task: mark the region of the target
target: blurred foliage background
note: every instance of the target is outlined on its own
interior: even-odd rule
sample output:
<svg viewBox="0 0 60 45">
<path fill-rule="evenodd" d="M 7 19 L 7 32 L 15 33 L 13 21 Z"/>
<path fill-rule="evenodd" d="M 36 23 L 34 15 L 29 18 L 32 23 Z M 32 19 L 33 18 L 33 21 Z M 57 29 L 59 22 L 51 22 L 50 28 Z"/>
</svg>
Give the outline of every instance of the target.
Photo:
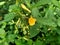
<svg viewBox="0 0 60 45">
<path fill-rule="evenodd" d="M 60 0 L 0 0 L 0 45 L 60 45 Z M 31 23 L 29 19 L 33 20 L 32 23 Z M 36 18 L 36 22 L 35 20 Z M 32 24 L 34 25 L 31 25 Z"/>
</svg>

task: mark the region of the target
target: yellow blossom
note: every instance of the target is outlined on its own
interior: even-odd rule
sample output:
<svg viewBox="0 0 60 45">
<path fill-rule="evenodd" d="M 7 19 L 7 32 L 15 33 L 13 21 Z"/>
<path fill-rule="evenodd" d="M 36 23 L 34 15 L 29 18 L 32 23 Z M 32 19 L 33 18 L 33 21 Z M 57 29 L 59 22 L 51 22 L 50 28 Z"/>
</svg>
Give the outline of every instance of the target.
<svg viewBox="0 0 60 45">
<path fill-rule="evenodd" d="M 31 26 L 35 25 L 36 19 L 31 16 L 28 20 L 29 25 Z"/>
</svg>

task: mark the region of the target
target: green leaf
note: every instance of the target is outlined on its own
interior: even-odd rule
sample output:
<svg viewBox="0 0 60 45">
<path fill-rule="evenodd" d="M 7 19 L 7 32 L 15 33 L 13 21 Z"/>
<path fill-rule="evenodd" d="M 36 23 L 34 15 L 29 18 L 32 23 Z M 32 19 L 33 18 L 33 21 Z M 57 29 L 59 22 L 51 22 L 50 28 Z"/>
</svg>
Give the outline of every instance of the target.
<svg viewBox="0 0 60 45">
<path fill-rule="evenodd" d="M 35 45 L 43 45 L 43 42 L 39 40 L 36 40 Z"/>
<path fill-rule="evenodd" d="M 8 42 L 13 42 L 16 36 L 17 35 L 11 34 L 10 34 L 7 36 Z"/>
<path fill-rule="evenodd" d="M 29 37 L 31 38 L 35 36 L 40 32 L 39 27 L 41 25 L 37 24 L 33 25 L 35 26 L 30 27 L 29 32 L 30 33 Z"/>
<path fill-rule="evenodd" d="M 11 5 L 10 7 L 9 5 L 9 12 L 16 12 L 20 11 L 20 10 L 19 6 L 15 5 Z"/>
<path fill-rule="evenodd" d="M 58 8 L 56 8 L 55 13 L 56 11 L 58 18 L 60 15 L 60 9 Z"/>
<path fill-rule="evenodd" d="M 47 11 L 46 9 L 45 18 L 48 18 L 53 19 L 54 17 L 54 9 L 53 5 L 50 5 L 48 9 Z"/>
<path fill-rule="evenodd" d="M 3 1 L 1 3 L 0 1 L 0 5 L 3 5 L 7 2 Z"/>
<path fill-rule="evenodd" d="M 57 26 L 54 21 L 49 18 L 38 18 L 38 20 L 37 20 L 40 24 L 49 26 L 56 27 Z"/>
<path fill-rule="evenodd" d="M 56 31 L 60 36 L 60 30 L 58 29 Z"/>
<path fill-rule="evenodd" d="M 40 0 L 32 7 L 37 7 L 43 5 L 51 3 L 51 1 L 49 0 Z"/>
<path fill-rule="evenodd" d="M 15 41 L 16 45 L 24 45 L 26 44 L 22 44 L 24 43 L 20 40 L 17 40 Z"/>
<path fill-rule="evenodd" d="M 28 45 L 32 45 L 33 41 L 32 40 L 28 40 L 27 44 L 28 42 Z"/>
<path fill-rule="evenodd" d="M 55 0 L 51 0 L 52 3 L 56 6 L 60 8 L 60 4 L 59 1 Z"/>
<path fill-rule="evenodd" d="M 58 36 L 58 43 L 60 43 L 60 36 Z"/>
<path fill-rule="evenodd" d="M 9 45 L 8 42 L 4 42 L 4 45 Z"/>
<path fill-rule="evenodd" d="M 5 15 L 4 20 L 4 21 L 8 21 L 6 22 L 13 20 L 16 15 L 13 13 L 9 13 Z"/>
<path fill-rule="evenodd" d="M 34 8 L 33 7 L 32 12 L 33 17 L 37 17 L 39 15 L 39 11 L 38 8 Z"/>
<path fill-rule="evenodd" d="M 4 29 L 1 29 L 0 27 L 0 36 L 1 38 L 5 38 L 6 33 L 5 33 Z"/>
</svg>

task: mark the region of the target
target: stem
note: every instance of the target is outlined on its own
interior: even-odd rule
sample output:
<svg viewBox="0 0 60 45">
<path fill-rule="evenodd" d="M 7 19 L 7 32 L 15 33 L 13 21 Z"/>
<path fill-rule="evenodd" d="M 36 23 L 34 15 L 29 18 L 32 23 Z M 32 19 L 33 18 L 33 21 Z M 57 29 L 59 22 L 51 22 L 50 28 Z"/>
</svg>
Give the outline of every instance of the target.
<svg viewBox="0 0 60 45">
<path fill-rule="evenodd" d="M 19 2 L 19 0 L 16 0 L 16 6 Z"/>
</svg>

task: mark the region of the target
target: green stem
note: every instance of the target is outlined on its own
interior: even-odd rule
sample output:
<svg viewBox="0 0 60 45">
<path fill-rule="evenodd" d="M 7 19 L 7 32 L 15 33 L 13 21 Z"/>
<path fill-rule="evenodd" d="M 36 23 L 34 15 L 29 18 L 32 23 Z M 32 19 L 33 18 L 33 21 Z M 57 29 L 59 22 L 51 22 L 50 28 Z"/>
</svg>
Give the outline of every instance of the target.
<svg viewBox="0 0 60 45">
<path fill-rule="evenodd" d="M 19 2 L 19 0 L 16 0 L 16 6 Z"/>
</svg>

